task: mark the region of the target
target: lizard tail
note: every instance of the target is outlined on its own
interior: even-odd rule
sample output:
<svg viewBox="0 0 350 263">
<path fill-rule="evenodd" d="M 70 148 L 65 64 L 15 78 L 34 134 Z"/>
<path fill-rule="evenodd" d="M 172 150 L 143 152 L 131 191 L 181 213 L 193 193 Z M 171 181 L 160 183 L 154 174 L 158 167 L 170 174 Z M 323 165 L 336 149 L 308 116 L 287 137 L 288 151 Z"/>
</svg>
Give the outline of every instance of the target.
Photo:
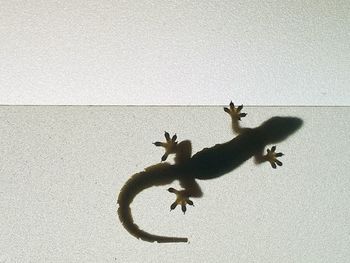
<svg viewBox="0 0 350 263">
<path fill-rule="evenodd" d="M 150 242 L 166 243 L 173 242 L 188 242 L 188 238 L 176 237 L 171 237 L 154 235 L 144 231 L 139 228 L 134 222 L 131 212 L 130 205 L 138 193 L 147 188 L 154 186 L 170 184 L 174 180 L 174 176 L 170 173 L 171 169 L 167 169 L 171 166 L 167 163 L 163 163 L 158 165 L 147 168 L 144 172 L 137 173 L 130 178 L 122 188 L 118 197 L 118 205 L 119 203 L 118 214 L 119 218 L 125 229 L 132 235 L 139 239 Z"/>
</svg>

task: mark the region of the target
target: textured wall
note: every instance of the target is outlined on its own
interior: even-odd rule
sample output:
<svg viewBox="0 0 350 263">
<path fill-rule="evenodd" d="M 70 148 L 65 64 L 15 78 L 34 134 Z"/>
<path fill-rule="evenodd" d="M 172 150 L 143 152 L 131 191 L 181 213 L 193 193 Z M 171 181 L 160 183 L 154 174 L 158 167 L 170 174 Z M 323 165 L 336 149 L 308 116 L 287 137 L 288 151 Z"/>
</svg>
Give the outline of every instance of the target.
<svg viewBox="0 0 350 263">
<path fill-rule="evenodd" d="M 179 140 L 191 139 L 194 151 L 232 139 L 229 118 L 221 107 L 10 107 L 1 106 L 0 113 L 0 262 L 167 262 L 260 262 L 277 263 L 350 262 L 350 209 L 350 162 L 348 155 L 350 144 L 349 137 L 350 123 L 333 117 L 341 116 L 348 121 L 350 117 L 350 109 L 346 107 L 246 107 L 248 116 L 241 121 L 244 126 L 253 127 L 275 115 L 287 115 L 298 116 L 304 120 L 304 126 L 289 138 L 277 145 L 277 149 L 286 155 L 280 158 L 284 165 L 275 170 L 268 164 L 256 166 L 251 159 L 230 173 L 214 180 L 198 181 L 205 195 L 201 199 L 193 198 L 196 207 L 189 207 L 185 217 L 179 208 L 171 212 L 169 208 L 175 197 L 165 190 L 170 186 L 161 186 L 148 189 L 139 194 L 131 205 L 135 221 L 141 228 L 155 234 L 189 237 L 190 244 L 153 244 L 137 240 L 124 230 L 118 218 L 116 199 L 121 188 L 131 175 L 159 161 L 164 152 L 150 143 L 163 138 L 163 132 L 177 133 Z M 170 185 L 178 189 L 178 183 Z"/>
<path fill-rule="evenodd" d="M 247 105 L 349 105 L 350 31 L 349 14 L 350 2 L 338 0 L 284 1 L 157 1 L 112 1 L 108 0 L 92 1 L 2 1 L 0 13 L 0 103 L 47 104 L 226 104 L 228 99 L 243 102 Z"/>
</svg>

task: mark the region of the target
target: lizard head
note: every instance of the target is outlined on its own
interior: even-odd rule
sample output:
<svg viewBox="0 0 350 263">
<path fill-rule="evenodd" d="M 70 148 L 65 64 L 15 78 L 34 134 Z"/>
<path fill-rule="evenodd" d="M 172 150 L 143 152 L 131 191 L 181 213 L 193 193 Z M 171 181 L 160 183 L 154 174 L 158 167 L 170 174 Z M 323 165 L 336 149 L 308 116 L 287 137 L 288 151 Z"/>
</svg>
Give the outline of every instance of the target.
<svg viewBox="0 0 350 263">
<path fill-rule="evenodd" d="M 285 139 L 296 131 L 301 127 L 303 123 L 302 119 L 295 117 L 281 117 L 277 116 L 269 119 L 260 125 L 259 128 L 267 144 L 273 143 L 277 143 L 284 140 Z"/>
</svg>

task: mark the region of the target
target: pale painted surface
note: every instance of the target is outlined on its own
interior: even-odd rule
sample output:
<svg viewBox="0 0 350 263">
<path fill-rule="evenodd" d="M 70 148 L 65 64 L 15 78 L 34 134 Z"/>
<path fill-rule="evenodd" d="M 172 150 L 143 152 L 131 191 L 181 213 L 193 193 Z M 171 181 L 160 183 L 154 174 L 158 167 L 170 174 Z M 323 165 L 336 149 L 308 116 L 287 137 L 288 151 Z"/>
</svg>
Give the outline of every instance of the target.
<svg viewBox="0 0 350 263">
<path fill-rule="evenodd" d="M 98 0 L 60 1 L 42 1 L 2 1 L 0 12 L 0 104 L 66 104 L 171 105 L 217 105 L 226 104 L 229 97 L 249 105 L 350 105 L 350 0 L 269 1 L 254 0 L 250 1 L 163 1 L 159 0 L 125 1 Z"/>
<path fill-rule="evenodd" d="M 121 187 L 132 174 L 158 162 L 163 152 L 150 143 L 162 139 L 164 130 L 177 134 L 179 139 L 192 139 L 194 152 L 231 138 L 229 118 L 220 107 L 9 107 L 1 106 L 0 114 L 0 262 L 308 262 L 350 262 L 350 229 L 349 225 L 350 215 L 349 207 L 350 199 L 349 122 L 350 108 L 268 107 L 249 107 L 244 110 L 249 114 L 241 123 L 248 126 L 254 126 L 275 115 L 288 115 L 301 117 L 305 124 L 296 134 L 277 146 L 277 150 L 286 153 L 281 159 L 285 165 L 274 171 L 268 164 L 257 166 L 250 160 L 231 173 L 214 180 L 199 182 L 204 192 L 203 199 L 193 199 L 195 207 L 190 207 L 186 216 L 178 209 L 169 213 L 169 207 L 175 197 L 166 191 L 167 186 L 149 189 L 138 196 L 132 206 L 137 224 L 152 233 L 185 236 L 189 237 L 190 244 L 152 244 L 135 239 L 124 230 L 117 217 L 116 198 Z"/>
</svg>

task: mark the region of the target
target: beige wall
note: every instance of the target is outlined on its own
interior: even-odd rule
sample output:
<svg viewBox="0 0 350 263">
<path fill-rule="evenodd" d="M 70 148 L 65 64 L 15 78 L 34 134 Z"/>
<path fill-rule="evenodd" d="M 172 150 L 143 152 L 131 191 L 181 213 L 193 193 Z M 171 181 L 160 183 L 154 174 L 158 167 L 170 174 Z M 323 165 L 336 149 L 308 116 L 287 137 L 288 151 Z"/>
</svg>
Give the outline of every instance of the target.
<svg viewBox="0 0 350 263">
<path fill-rule="evenodd" d="M 244 126 L 253 127 L 275 115 L 301 117 L 305 123 L 297 133 L 277 145 L 277 150 L 283 152 L 283 166 L 274 170 L 267 164 L 256 166 L 251 159 L 232 172 L 214 180 L 198 181 L 204 193 L 202 199 L 193 199 L 196 207 L 189 207 L 185 217 L 179 209 L 170 212 L 169 206 L 174 200 L 174 196 L 166 191 L 169 186 L 155 187 L 142 192 L 131 205 L 136 223 L 142 228 L 154 234 L 185 236 L 191 240 L 189 244 L 153 244 L 137 240 L 126 232 L 118 219 L 116 199 L 121 187 L 131 175 L 159 161 L 163 152 L 150 143 L 163 139 L 163 132 L 177 133 L 179 140 L 190 139 L 193 145 L 193 152 L 232 139 L 229 120 L 221 107 L 21 107 L 10 107 L 0 106 L 0 262 L 253 262 L 350 262 L 349 243 L 350 164 L 348 154 L 350 148 L 349 133 L 349 124 L 350 110 L 344 107 L 246 107 L 248 116 L 241 121 Z"/>
<path fill-rule="evenodd" d="M 112 1 L 108 0 L 92 1 L 2 1 L 0 12 L 0 104 L 58 104 L 189 105 L 225 105 L 230 98 L 248 105 L 349 105 L 350 59 L 349 39 L 350 25 L 349 16 L 350 2 L 341 0 L 281 1 L 162 1 L 158 0 L 140 1 Z"/>
</svg>

